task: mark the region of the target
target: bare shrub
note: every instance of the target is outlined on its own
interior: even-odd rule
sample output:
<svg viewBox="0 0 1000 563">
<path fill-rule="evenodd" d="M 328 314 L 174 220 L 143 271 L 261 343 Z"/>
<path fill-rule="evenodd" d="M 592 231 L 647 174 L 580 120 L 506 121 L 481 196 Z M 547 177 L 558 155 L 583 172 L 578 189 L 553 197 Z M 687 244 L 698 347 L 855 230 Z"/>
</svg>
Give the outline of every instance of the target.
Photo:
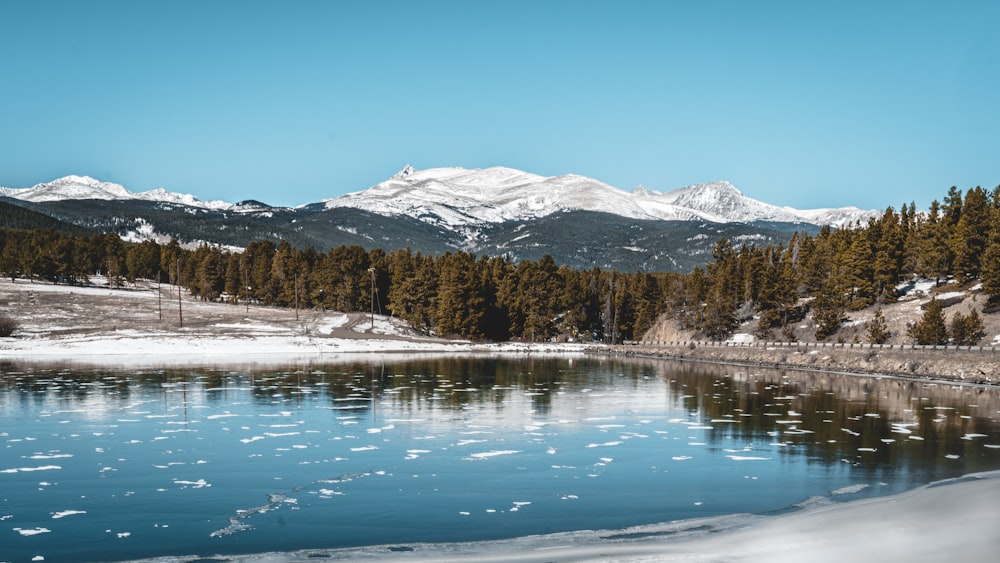
<svg viewBox="0 0 1000 563">
<path fill-rule="evenodd" d="M 19 327 L 17 321 L 10 317 L 0 314 L 0 337 L 10 337 Z"/>
</svg>

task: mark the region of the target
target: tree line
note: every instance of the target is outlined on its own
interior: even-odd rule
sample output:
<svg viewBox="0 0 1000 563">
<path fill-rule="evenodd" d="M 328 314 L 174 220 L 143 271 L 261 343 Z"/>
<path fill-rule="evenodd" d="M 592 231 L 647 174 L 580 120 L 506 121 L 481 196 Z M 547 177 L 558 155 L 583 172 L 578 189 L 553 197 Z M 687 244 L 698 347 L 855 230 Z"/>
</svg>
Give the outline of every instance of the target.
<svg viewBox="0 0 1000 563">
<path fill-rule="evenodd" d="M 375 310 L 407 321 L 424 333 L 491 341 L 568 339 L 617 342 L 640 338 L 664 310 L 665 294 L 680 275 L 665 273 L 624 273 L 595 269 L 580 271 L 557 265 L 551 257 L 515 263 L 505 257 L 480 257 L 464 252 L 429 255 L 404 249 L 388 252 L 356 246 L 339 246 L 322 253 L 312 248 L 298 249 L 286 242 L 255 241 L 241 251 L 204 244 L 193 250 L 182 248 L 175 240 L 163 245 L 153 241 L 129 243 L 112 233 L 86 236 L 69 235 L 49 230 L 0 230 L 0 275 L 72 284 L 86 284 L 95 273 L 106 277 L 112 286 L 123 286 L 143 279 L 183 285 L 192 295 L 207 301 L 357 312 Z"/>
<path fill-rule="evenodd" d="M 822 228 L 816 235 L 795 233 L 787 244 L 736 247 L 725 238 L 713 246 L 711 261 L 687 274 L 576 270 L 556 264 L 551 257 L 516 263 L 505 257 L 480 257 L 463 252 L 430 255 L 405 249 L 390 251 L 343 245 L 322 253 L 312 248 L 298 249 L 286 242 L 255 241 L 241 251 L 204 244 L 193 250 L 182 248 L 176 241 L 129 243 L 114 234 L 76 235 L 47 230 L 0 230 L 0 275 L 41 279 L 70 284 L 86 283 L 90 275 L 102 272 L 113 286 L 148 279 L 185 286 L 191 294 L 205 300 L 356 312 L 374 309 L 402 319 L 424 333 L 484 340 L 575 338 L 586 341 L 619 342 L 641 338 L 662 314 L 710 339 L 727 339 L 742 322 L 756 317 L 758 338 L 794 338 L 794 326 L 811 311 L 818 341 L 836 337 L 848 312 L 897 301 L 900 285 L 919 278 L 968 284 L 979 281 L 986 296 L 983 312 L 1000 311 L 1000 186 L 990 192 L 979 187 L 963 192 L 952 186 L 941 203 L 935 199 L 927 212 L 916 212 L 914 203 L 886 210 L 866 223 L 843 229 Z M 979 314 L 954 317 L 949 328 L 938 305 L 931 305 L 927 317 L 909 329 L 917 343 L 973 342 L 983 336 Z M 879 310 L 867 329 L 870 342 L 885 341 L 889 334 Z"/>
<path fill-rule="evenodd" d="M 682 277 L 676 287 L 666 293 L 665 311 L 684 328 L 696 330 L 715 340 L 729 337 L 740 323 L 756 316 L 758 338 L 793 337 L 794 325 L 811 312 L 816 326 L 815 338 L 822 341 L 836 336 L 846 318 L 846 313 L 897 301 L 901 287 L 919 278 L 934 280 L 937 286 L 947 280 L 968 286 L 979 281 L 987 298 L 982 308 L 986 313 L 1000 309 L 1000 186 L 990 192 L 978 186 L 963 193 L 953 186 L 942 201 L 933 200 L 927 212 L 917 212 L 912 202 L 896 211 L 892 206 L 863 224 L 843 229 L 822 228 L 815 236 L 796 232 L 787 244 L 734 248 L 728 240 L 719 240 L 713 248 L 711 262 Z M 939 302 L 928 307 L 928 317 L 908 329 L 912 338 L 920 344 L 941 344 L 950 340 L 967 344 L 982 338 L 982 322 L 977 311 L 953 320 L 950 332 L 945 325 Z M 868 331 L 869 340 L 882 343 L 888 338 L 880 308 Z"/>
</svg>

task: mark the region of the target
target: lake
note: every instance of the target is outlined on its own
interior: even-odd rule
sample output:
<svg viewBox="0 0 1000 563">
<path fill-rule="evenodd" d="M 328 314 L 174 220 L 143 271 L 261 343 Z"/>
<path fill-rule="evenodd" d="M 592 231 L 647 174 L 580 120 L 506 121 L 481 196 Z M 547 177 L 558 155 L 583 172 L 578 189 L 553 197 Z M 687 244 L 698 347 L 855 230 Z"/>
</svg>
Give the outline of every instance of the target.
<svg viewBox="0 0 1000 563">
<path fill-rule="evenodd" d="M 0 367 L 0 561 L 124 560 L 158 556 L 229 554 L 422 542 L 484 540 L 572 530 L 603 529 L 737 513 L 778 513 L 818 496 L 846 500 L 904 491 L 932 481 L 1000 468 L 1000 390 L 938 383 L 649 360 L 590 357 L 493 358 L 489 357 L 411 358 L 387 355 L 384 361 L 275 367 L 131 369 L 9 363 Z"/>
</svg>

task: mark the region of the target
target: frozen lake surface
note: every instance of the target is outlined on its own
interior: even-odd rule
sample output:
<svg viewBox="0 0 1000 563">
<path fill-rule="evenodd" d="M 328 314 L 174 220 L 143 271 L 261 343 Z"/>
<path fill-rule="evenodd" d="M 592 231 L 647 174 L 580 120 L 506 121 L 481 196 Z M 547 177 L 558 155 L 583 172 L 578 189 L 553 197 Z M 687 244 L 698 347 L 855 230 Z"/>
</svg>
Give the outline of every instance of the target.
<svg viewBox="0 0 1000 563">
<path fill-rule="evenodd" d="M 941 479 L 1000 468 L 1000 394 L 998 390 L 897 380 L 634 360 L 542 358 L 513 360 L 482 358 L 419 359 L 387 358 L 386 364 L 301 365 L 287 368 L 132 370 L 8 364 L 0 368 L 0 561 L 124 560 L 162 556 L 254 553 L 391 544 L 476 541 L 580 530 L 608 529 L 740 513 L 779 513 L 818 496 L 844 500 L 895 493 Z"/>
</svg>

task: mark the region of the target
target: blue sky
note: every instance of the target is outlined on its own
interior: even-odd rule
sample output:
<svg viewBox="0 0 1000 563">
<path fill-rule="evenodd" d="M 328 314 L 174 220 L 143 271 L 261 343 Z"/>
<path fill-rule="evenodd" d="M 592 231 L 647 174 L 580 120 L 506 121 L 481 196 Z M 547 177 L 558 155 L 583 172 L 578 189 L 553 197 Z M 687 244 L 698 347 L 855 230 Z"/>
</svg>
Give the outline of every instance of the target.
<svg viewBox="0 0 1000 563">
<path fill-rule="evenodd" d="M 6 0 L 0 3 L 0 186 L 26 187 L 69 174 L 88 175 L 139 191 L 160 187 L 209 199 L 257 199 L 276 205 L 298 205 L 367 188 L 411 163 L 415 168 L 511 166 L 544 175 L 580 173 L 628 190 L 640 184 L 660 191 L 724 178 L 755 199 L 802 208 L 852 205 L 880 209 L 913 200 L 922 209 L 952 186 L 1000 185 L 1000 42 L 996 41 L 999 2 L 803 2 L 749 1 L 563 2 L 334 2 L 167 2 Z"/>
</svg>

